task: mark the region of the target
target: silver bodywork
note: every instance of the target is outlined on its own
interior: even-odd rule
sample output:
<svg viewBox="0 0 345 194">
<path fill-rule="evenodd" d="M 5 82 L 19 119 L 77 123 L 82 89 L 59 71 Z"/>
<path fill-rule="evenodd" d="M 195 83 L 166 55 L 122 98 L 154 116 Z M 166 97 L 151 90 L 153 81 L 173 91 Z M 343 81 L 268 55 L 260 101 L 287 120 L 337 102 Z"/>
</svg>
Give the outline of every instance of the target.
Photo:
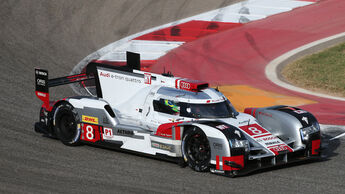
<svg viewBox="0 0 345 194">
<path fill-rule="evenodd" d="M 316 119 L 308 112 L 297 108 L 286 106 L 281 106 L 252 109 L 246 109 L 244 113 L 238 113 L 227 98 L 220 92 L 212 88 L 209 88 L 207 83 L 198 81 L 172 77 L 135 70 L 129 71 L 123 71 L 116 69 L 95 66 L 94 74 L 98 84 L 97 97 L 73 97 L 62 100 L 73 106 L 78 115 L 78 133 L 81 141 L 96 144 L 107 144 L 122 149 L 155 156 L 165 156 L 175 158 L 184 158 L 188 162 L 182 151 L 183 138 L 188 131 L 194 128 L 200 129 L 207 138 L 211 153 L 209 164 L 211 172 L 221 173 L 246 171 L 250 164 L 254 164 L 252 168 L 256 169 L 268 162 L 270 166 L 291 161 L 295 153 L 299 153 L 298 157 L 308 158 L 313 155 L 319 155 L 320 133 Z M 56 126 L 54 108 L 48 111 L 42 106 L 41 120 L 44 126 L 49 126 L 50 118 L 53 122 L 52 129 Z M 37 92 L 41 95 L 46 95 L 44 88 Z M 50 107 L 46 102 L 45 107 Z M 61 101 L 56 103 L 55 108 Z M 44 79 L 48 79 L 46 74 Z M 47 117 L 52 114 L 52 118 Z"/>
</svg>

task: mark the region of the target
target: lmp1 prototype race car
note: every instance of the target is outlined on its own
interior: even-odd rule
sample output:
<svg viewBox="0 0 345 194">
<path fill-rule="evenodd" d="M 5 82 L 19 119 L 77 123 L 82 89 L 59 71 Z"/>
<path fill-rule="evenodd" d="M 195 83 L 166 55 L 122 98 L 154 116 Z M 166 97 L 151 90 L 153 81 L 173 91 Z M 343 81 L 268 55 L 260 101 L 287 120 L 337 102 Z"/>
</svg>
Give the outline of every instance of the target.
<svg viewBox="0 0 345 194">
<path fill-rule="evenodd" d="M 140 71 L 140 54 L 127 52 L 127 66 L 114 66 L 93 62 L 86 65 L 86 73 L 53 79 L 48 79 L 48 71 L 40 69 L 35 69 L 36 94 L 43 102 L 40 112 L 40 120 L 35 125 L 35 131 L 61 140 L 65 144 L 70 146 L 82 144 L 94 144 L 172 160 L 183 166 L 187 165 L 196 171 L 207 171 L 232 177 L 250 172 L 257 169 L 274 166 L 307 159 L 320 157 L 320 128 L 318 122 L 313 115 L 306 111 L 298 108 L 287 106 L 277 106 L 262 108 L 247 108 L 243 113 L 237 112 L 228 99 L 216 89 L 210 88 L 208 83 L 199 81 L 174 77 L 169 73 L 157 74 Z M 85 96 L 69 97 L 53 102 L 49 102 L 49 88 L 60 85 L 73 83 L 78 82 L 88 91 L 95 96 Z"/>
</svg>

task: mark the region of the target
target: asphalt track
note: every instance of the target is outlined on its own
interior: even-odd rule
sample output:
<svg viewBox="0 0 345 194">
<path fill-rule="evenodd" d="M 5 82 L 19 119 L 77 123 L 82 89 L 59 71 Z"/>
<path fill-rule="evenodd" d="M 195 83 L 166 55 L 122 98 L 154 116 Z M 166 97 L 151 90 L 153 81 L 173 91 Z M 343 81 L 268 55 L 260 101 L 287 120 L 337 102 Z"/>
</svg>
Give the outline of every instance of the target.
<svg viewBox="0 0 345 194">
<path fill-rule="evenodd" d="M 1 30 L 0 51 L 1 63 L 0 70 L 2 74 L 0 78 L 1 90 L 0 100 L 1 104 L 0 121 L 0 193 L 141 193 L 145 192 L 154 193 L 255 193 L 315 193 L 345 193 L 344 139 L 327 140 L 339 134 L 339 129 L 329 129 L 324 138 L 328 143 L 323 161 L 258 172 L 248 176 L 232 179 L 207 173 L 197 173 L 187 168 L 180 168 L 176 164 L 120 152 L 88 146 L 68 147 L 56 140 L 43 137 L 33 132 L 33 124 L 38 118 L 38 112 L 41 102 L 34 96 L 34 66 L 49 69 L 51 77 L 61 76 L 69 73 L 79 61 L 90 53 L 113 41 L 145 29 L 226 5 L 233 2 L 220 0 L 196 1 L 113 1 L 77 0 L 73 1 L 3 0 L 0 4 L 0 20 Z M 58 98 L 74 94 L 68 86 L 50 91 Z"/>
</svg>

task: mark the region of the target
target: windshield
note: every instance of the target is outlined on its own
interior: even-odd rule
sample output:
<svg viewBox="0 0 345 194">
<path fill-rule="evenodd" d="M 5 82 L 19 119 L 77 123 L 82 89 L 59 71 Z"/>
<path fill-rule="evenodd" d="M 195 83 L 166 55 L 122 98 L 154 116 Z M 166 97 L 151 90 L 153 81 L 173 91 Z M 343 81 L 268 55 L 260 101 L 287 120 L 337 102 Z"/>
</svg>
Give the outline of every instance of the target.
<svg viewBox="0 0 345 194">
<path fill-rule="evenodd" d="M 183 103 L 179 103 L 180 107 L 180 116 L 194 118 L 226 118 L 233 117 L 238 115 L 237 111 L 234 109 L 229 101 L 223 101 L 225 102 L 206 104 L 195 104 Z"/>
</svg>

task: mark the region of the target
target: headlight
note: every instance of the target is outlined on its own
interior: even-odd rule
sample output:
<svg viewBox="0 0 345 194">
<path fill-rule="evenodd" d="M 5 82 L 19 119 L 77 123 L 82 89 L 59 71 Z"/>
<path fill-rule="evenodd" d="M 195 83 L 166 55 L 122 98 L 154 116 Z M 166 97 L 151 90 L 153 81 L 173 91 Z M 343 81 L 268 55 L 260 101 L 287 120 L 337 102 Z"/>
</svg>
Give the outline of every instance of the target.
<svg viewBox="0 0 345 194">
<path fill-rule="evenodd" d="M 316 122 L 311 125 L 314 126 L 314 128 L 318 131 L 320 131 L 320 126 L 318 122 Z"/>
<path fill-rule="evenodd" d="M 300 133 L 301 133 L 302 140 L 307 141 L 309 139 L 309 135 L 320 131 L 320 127 L 318 123 L 316 123 L 318 122 L 314 123 L 310 126 L 305 128 L 300 129 Z"/>
<path fill-rule="evenodd" d="M 248 150 L 249 152 L 249 141 L 247 140 L 242 140 L 232 139 L 228 142 L 230 143 L 230 147 L 233 148 L 245 148 L 246 153 Z"/>
</svg>

